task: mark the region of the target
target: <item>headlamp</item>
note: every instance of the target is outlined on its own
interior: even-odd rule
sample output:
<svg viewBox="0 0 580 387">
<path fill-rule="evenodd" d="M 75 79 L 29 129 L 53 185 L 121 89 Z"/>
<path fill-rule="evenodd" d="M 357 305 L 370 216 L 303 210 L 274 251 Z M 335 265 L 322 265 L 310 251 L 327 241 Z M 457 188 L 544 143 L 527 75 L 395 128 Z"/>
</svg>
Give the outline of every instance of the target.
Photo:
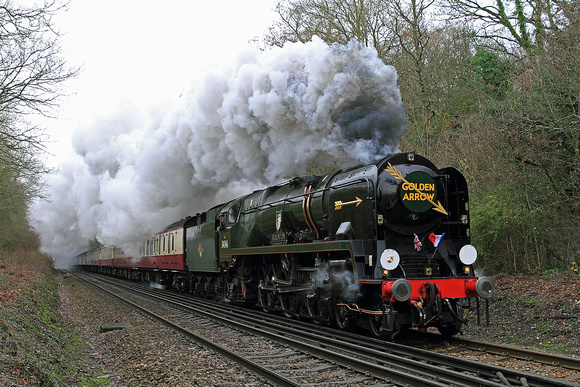
<svg viewBox="0 0 580 387">
<path fill-rule="evenodd" d="M 477 257 L 477 251 L 474 246 L 470 245 L 465 245 L 460 249 L 459 253 L 459 257 L 461 261 L 464 265 L 470 265 L 474 263 L 476 261 Z"/>
</svg>

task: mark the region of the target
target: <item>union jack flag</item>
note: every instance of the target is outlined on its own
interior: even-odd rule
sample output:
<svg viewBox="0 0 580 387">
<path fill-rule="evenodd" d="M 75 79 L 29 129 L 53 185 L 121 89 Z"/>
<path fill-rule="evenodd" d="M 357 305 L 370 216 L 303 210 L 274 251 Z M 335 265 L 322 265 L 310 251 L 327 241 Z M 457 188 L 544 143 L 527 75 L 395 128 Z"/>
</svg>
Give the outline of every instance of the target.
<svg viewBox="0 0 580 387">
<path fill-rule="evenodd" d="M 414 244 L 415 248 L 417 251 L 421 251 L 423 246 L 420 240 L 416 234 L 414 234 Z"/>
</svg>

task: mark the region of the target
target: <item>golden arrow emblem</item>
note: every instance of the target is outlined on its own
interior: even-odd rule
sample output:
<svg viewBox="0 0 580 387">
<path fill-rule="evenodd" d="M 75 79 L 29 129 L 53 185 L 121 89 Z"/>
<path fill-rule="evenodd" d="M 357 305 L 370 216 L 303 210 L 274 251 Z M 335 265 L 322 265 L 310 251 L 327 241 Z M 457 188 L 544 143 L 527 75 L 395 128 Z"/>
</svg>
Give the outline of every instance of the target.
<svg viewBox="0 0 580 387">
<path fill-rule="evenodd" d="M 416 188 L 416 185 L 412 185 L 404 178 L 402 176 L 401 172 L 391 165 L 391 163 L 388 163 L 388 167 L 384 170 L 394 177 L 396 179 L 401 180 L 406 183 L 413 187 L 413 190 L 419 194 L 423 194 L 423 192 Z M 425 199 L 430 202 L 433 206 L 433 210 L 448 215 L 447 211 L 444 208 L 438 200 L 436 203 L 428 197 L 426 195 Z"/>
<path fill-rule="evenodd" d="M 355 204 L 356 204 L 357 208 L 363 200 L 357 197 L 356 196 L 356 200 L 350 201 L 349 202 L 335 201 L 335 210 L 340 210 L 343 206 Z"/>
</svg>

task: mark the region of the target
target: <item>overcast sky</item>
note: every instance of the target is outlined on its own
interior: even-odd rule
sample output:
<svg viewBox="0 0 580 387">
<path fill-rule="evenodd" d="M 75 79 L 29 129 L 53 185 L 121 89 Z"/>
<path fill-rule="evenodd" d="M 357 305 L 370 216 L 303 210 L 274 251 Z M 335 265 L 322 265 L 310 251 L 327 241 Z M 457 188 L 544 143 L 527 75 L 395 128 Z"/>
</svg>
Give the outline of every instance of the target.
<svg viewBox="0 0 580 387">
<path fill-rule="evenodd" d="M 167 0 L 161 3 L 150 3 L 132 0 L 103 0 L 97 1 L 71 0 L 68 11 L 60 14 L 55 20 L 56 28 L 65 35 L 61 39 L 63 51 L 70 65 L 81 67 L 80 77 L 68 83 L 67 91 L 70 95 L 63 99 L 57 119 L 49 120 L 46 124 L 51 139 L 48 145 L 50 153 L 56 155 L 47 161 L 51 166 L 58 166 L 69 154 L 71 133 L 80 125 L 93 120 L 95 116 L 107 115 L 123 101 L 128 100 L 145 109 L 150 105 L 174 100 L 191 82 L 210 67 L 235 59 L 238 51 L 249 45 L 248 41 L 257 36 L 262 36 L 275 17 L 273 0 L 228 0 L 198 1 Z"/>
</svg>

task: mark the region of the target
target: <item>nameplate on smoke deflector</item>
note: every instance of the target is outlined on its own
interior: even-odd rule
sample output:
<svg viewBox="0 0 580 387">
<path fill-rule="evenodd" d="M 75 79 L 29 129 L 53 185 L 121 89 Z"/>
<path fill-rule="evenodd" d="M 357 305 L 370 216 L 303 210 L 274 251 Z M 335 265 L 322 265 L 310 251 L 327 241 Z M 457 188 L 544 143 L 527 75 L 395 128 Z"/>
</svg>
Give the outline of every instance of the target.
<svg viewBox="0 0 580 387">
<path fill-rule="evenodd" d="M 287 242 L 287 237 L 285 233 L 283 232 L 279 232 L 272 234 L 270 239 L 271 245 L 279 245 L 286 244 Z"/>
</svg>

